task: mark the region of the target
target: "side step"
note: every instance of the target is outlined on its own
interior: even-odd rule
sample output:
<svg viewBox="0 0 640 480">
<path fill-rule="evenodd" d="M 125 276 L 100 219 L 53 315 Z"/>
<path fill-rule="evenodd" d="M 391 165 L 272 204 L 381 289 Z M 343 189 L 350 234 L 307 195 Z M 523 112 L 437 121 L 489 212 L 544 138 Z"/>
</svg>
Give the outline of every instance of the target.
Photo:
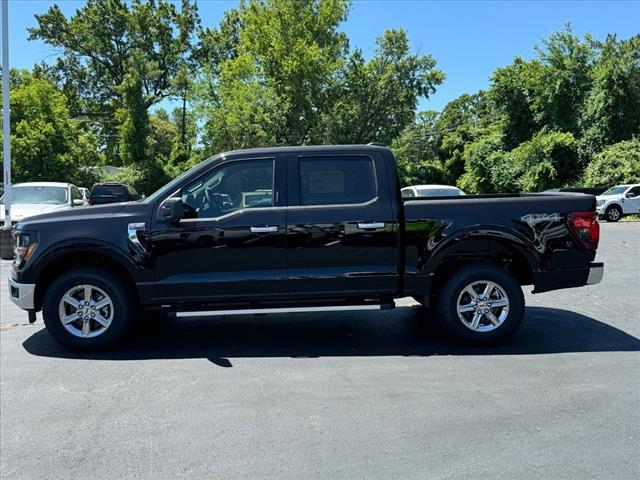
<svg viewBox="0 0 640 480">
<path fill-rule="evenodd" d="M 395 308 L 395 303 L 389 304 L 371 304 L 353 305 L 294 307 L 268 308 L 235 309 L 219 310 L 193 311 L 182 311 L 174 312 L 175 317 L 202 317 L 213 316 L 236 315 L 263 314 L 292 313 L 327 312 L 348 311 L 371 310 L 381 310 Z"/>
</svg>

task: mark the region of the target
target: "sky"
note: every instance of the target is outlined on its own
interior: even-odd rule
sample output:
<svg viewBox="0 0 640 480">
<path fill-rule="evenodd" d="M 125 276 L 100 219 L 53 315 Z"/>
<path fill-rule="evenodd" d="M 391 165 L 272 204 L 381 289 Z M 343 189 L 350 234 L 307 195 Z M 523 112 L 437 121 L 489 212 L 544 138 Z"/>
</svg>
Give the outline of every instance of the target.
<svg viewBox="0 0 640 480">
<path fill-rule="evenodd" d="M 498 67 L 508 65 L 517 55 L 529 59 L 540 41 L 569 22 L 577 34 L 591 33 L 596 39 L 604 39 L 608 33 L 616 33 L 620 39 L 640 33 L 640 1 L 441 1 L 412 1 L 354 0 L 347 20 L 340 28 L 348 34 L 351 48 L 360 48 L 368 58 L 374 53 L 376 39 L 388 28 L 406 28 L 413 50 L 422 54 L 429 53 L 435 57 L 438 67 L 446 73 L 447 79 L 429 99 L 420 101 L 419 109 L 441 110 L 447 103 L 464 93 L 474 93 L 489 86 L 491 73 Z M 35 25 L 34 14 L 45 12 L 50 5 L 57 3 L 68 17 L 85 3 L 79 0 L 9 0 L 10 63 L 12 67 L 29 68 L 41 61 L 54 62 L 56 49 L 37 41 L 28 41 L 26 28 Z M 198 4 L 203 26 L 217 26 L 225 10 L 237 5 L 236 1 L 199 0 Z"/>
</svg>

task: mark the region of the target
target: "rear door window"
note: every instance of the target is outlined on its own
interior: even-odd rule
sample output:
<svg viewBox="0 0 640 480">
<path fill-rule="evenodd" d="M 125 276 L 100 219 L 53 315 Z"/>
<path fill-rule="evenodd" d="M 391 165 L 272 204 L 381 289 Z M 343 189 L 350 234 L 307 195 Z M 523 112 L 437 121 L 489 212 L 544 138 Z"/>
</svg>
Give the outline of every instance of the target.
<svg viewBox="0 0 640 480">
<path fill-rule="evenodd" d="M 310 206 L 319 205 L 337 205 L 366 203 L 376 197 L 376 181 L 373 160 L 366 156 L 319 156 L 315 157 L 299 157 L 299 170 L 300 200 L 302 205 Z"/>
</svg>

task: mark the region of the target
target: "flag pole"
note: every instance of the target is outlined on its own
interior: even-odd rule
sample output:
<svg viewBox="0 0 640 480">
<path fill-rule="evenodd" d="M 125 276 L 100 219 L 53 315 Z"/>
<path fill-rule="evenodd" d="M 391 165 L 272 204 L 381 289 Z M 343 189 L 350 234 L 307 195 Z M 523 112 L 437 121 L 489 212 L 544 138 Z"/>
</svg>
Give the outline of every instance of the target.
<svg viewBox="0 0 640 480">
<path fill-rule="evenodd" d="M 3 84 L 3 158 L 4 184 L 4 228 L 10 230 L 11 228 L 11 170 L 10 147 L 10 95 L 9 76 L 8 13 L 8 0 L 2 0 L 2 62 Z"/>
</svg>

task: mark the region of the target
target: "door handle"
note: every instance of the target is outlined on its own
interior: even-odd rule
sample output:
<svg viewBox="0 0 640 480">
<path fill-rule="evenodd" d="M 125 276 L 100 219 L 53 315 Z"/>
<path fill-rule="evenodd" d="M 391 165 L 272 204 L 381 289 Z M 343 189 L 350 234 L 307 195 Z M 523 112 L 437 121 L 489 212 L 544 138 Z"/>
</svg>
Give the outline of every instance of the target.
<svg viewBox="0 0 640 480">
<path fill-rule="evenodd" d="M 380 229 L 385 227 L 385 223 L 381 222 L 374 222 L 370 223 L 358 223 L 358 229 L 364 229 L 362 230 L 373 229 Z"/>
<path fill-rule="evenodd" d="M 270 233 L 279 231 L 277 226 L 253 226 L 249 228 L 252 233 Z"/>
</svg>

